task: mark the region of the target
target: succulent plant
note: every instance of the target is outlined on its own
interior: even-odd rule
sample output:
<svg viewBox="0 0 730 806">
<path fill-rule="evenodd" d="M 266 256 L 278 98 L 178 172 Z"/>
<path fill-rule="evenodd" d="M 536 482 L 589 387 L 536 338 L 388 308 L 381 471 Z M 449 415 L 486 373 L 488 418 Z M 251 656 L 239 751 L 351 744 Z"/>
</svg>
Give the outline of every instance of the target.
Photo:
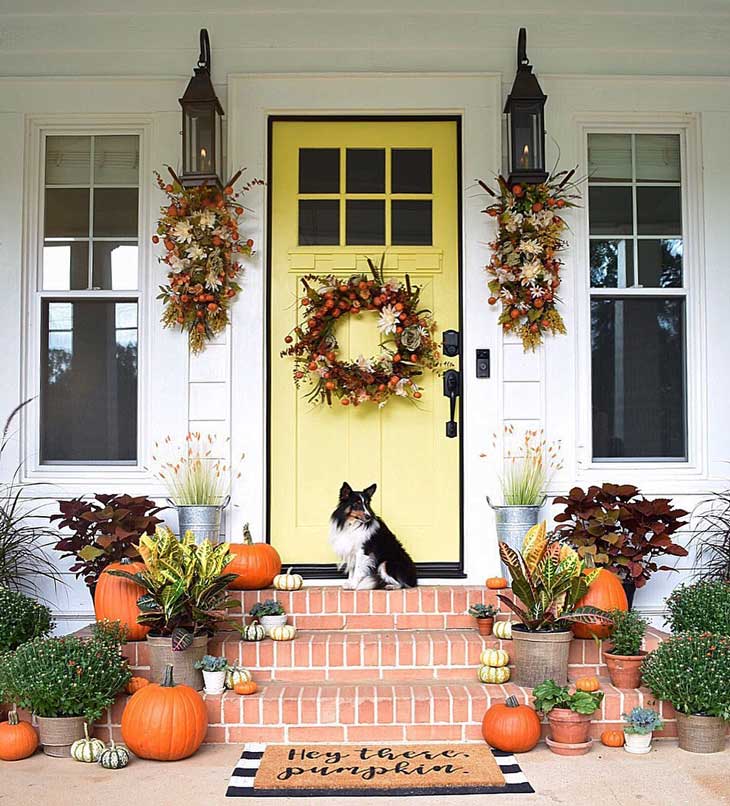
<svg viewBox="0 0 730 806">
<path fill-rule="evenodd" d="M 254 618 L 260 618 L 266 616 L 276 616 L 285 614 L 285 610 L 281 604 L 281 603 L 273 599 L 269 599 L 262 602 L 258 602 L 253 605 L 248 613 Z"/>
<path fill-rule="evenodd" d="M 645 735 L 651 733 L 655 730 L 660 730 L 664 725 L 659 713 L 652 709 L 639 707 L 637 706 L 632 709 L 630 713 L 621 715 L 625 722 L 624 731 L 627 734 Z"/>
<path fill-rule="evenodd" d="M 226 658 L 221 656 L 214 656 L 205 654 L 201 660 L 196 661 L 194 665 L 196 669 L 208 672 L 220 672 L 228 669 L 228 662 Z"/>
<path fill-rule="evenodd" d="M 476 603 L 469 606 L 468 614 L 477 619 L 494 618 L 497 614 L 497 610 L 492 604 L 486 605 L 480 603 Z"/>
</svg>

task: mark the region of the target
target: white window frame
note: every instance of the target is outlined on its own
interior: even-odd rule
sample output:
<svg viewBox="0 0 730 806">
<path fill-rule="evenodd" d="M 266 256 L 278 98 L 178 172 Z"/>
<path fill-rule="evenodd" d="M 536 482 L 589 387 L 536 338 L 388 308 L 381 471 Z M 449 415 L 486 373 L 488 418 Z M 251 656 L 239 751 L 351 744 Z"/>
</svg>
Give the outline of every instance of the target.
<svg viewBox="0 0 730 806">
<path fill-rule="evenodd" d="M 577 348 L 578 364 L 575 382 L 578 426 L 577 455 L 579 480 L 591 483 L 630 477 L 639 486 L 650 486 L 654 480 L 666 487 L 667 479 L 689 480 L 707 475 L 707 405 L 705 383 L 705 326 L 701 315 L 705 297 L 705 278 L 702 227 L 701 159 L 698 121 L 695 115 L 652 114 L 654 115 L 596 116 L 578 121 L 580 166 L 580 175 L 588 175 L 588 134 L 599 133 L 634 134 L 676 134 L 680 136 L 683 257 L 683 286 L 675 289 L 592 289 L 590 283 L 588 186 L 583 193 L 583 209 L 576 217 L 576 250 Z M 647 297 L 658 295 L 662 297 L 681 297 L 685 298 L 685 362 L 687 459 L 645 460 L 634 458 L 594 460 L 592 444 L 592 381 L 590 304 L 593 297 Z"/>
<path fill-rule="evenodd" d="M 70 495 L 80 490 L 87 494 L 100 484 L 134 489 L 153 480 L 147 468 L 151 459 L 148 429 L 150 385 L 150 352 L 154 326 L 150 301 L 156 287 L 148 267 L 151 263 L 150 196 L 147 179 L 151 174 L 150 148 L 153 123 L 152 118 L 124 115 L 104 115 L 89 117 L 72 116 L 29 119 L 26 129 L 24 251 L 23 265 L 24 301 L 21 351 L 23 371 L 21 400 L 33 399 L 33 403 L 24 409 L 21 424 L 21 455 L 25 457 L 23 477 L 29 481 L 58 484 Z M 41 311 L 43 299 L 134 299 L 138 304 L 137 459 L 135 463 L 105 462 L 42 464 L 40 458 Z M 139 136 L 138 289 L 131 291 L 43 291 L 42 286 L 42 252 L 43 240 L 45 141 L 47 136 L 74 136 L 135 135 Z"/>
</svg>

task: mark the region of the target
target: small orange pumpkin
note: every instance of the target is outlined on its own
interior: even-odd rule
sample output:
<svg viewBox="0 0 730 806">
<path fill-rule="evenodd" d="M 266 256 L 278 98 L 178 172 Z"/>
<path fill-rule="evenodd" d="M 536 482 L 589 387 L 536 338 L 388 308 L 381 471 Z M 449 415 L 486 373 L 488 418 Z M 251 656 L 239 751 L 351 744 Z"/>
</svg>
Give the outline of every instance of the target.
<svg viewBox="0 0 730 806">
<path fill-rule="evenodd" d="M 143 677 L 139 676 L 132 676 L 129 681 L 126 688 L 127 693 L 132 694 L 145 687 L 149 685 L 150 681 Z"/>
<path fill-rule="evenodd" d="M 235 684 L 234 689 L 235 693 L 242 695 L 249 695 L 257 692 L 258 688 L 256 682 L 252 680 L 242 681 Z"/>
<path fill-rule="evenodd" d="M 490 577 L 486 579 L 486 587 L 491 590 L 499 590 L 504 589 L 508 587 L 508 583 L 506 578 L 502 577 Z"/>
<path fill-rule="evenodd" d="M 35 730 L 28 722 L 19 720 L 17 711 L 15 707 L 9 712 L 7 721 L 0 723 L 0 760 L 7 761 L 14 761 L 24 759 L 32 755 L 37 748 L 39 741 Z"/>
<path fill-rule="evenodd" d="M 145 593 L 144 589 L 127 578 L 111 575 L 108 571 L 123 571 L 134 574 L 145 569 L 144 562 L 132 562 L 125 558 L 121 562 L 109 564 L 100 574 L 94 594 L 94 606 L 96 621 L 102 621 L 106 619 L 113 621 L 118 621 L 127 628 L 127 641 L 139 641 L 144 639 L 149 631 L 148 627 L 138 624 L 137 619 L 140 613 L 137 603 L 138 598 Z"/>
<path fill-rule="evenodd" d="M 623 747 L 625 739 L 623 731 L 619 730 L 606 730 L 601 733 L 601 741 L 604 746 L 611 747 Z"/>
<path fill-rule="evenodd" d="M 234 573 L 239 576 L 229 584 L 229 588 L 236 590 L 252 590 L 270 587 L 274 579 L 281 571 L 281 560 L 280 556 L 274 547 L 267 543 L 254 543 L 247 524 L 243 531 L 244 542 L 239 544 L 230 544 L 230 548 L 233 558 L 226 568 L 226 573 Z"/>
<path fill-rule="evenodd" d="M 496 703 L 487 710 L 482 721 L 482 732 L 484 740 L 493 748 L 507 752 L 526 752 L 534 748 L 540 739 L 541 733 L 541 722 L 534 709 L 529 706 L 520 704 L 515 696 L 509 696 L 504 703 Z"/>
<path fill-rule="evenodd" d="M 576 691 L 593 692 L 600 690 L 600 683 L 597 677 L 593 676 L 584 676 L 576 679 L 575 684 Z"/>
</svg>

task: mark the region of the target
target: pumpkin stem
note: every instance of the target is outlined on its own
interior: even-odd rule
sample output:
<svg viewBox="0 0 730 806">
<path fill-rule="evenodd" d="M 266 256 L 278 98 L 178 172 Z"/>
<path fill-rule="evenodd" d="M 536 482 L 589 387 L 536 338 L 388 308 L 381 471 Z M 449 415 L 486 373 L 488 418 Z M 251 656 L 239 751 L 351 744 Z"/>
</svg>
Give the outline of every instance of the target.
<svg viewBox="0 0 730 806">
<path fill-rule="evenodd" d="M 243 528 L 243 533 L 244 543 L 248 545 L 252 545 L 253 541 L 249 526 L 249 523 L 246 523 Z"/>
<path fill-rule="evenodd" d="M 84 727 L 85 739 L 88 741 L 90 739 L 88 731 L 88 723 L 86 722 L 84 722 Z"/>
<path fill-rule="evenodd" d="M 8 714 L 8 723 L 13 726 L 17 726 L 19 723 L 19 718 L 17 712 L 17 706 L 13 703 L 13 708 Z"/>
<path fill-rule="evenodd" d="M 114 738 L 110 739 L 110 744 L 109 748 L 110 750 L 114 750 L 115 748 L 115 743 L 113 739 Z"/>
<path fill-rule="evenodd" d="M 510 708 L 514 708 L 519 706 L 519 702 L 515 696 L 511 694 L 505 701 L 505 705 Z"/>
<path fill-rule="evenodd" d="M 173 677 L 173 668 L 172 664 L 167 664 L 165 668 L 163 680 L 161 684 L 162 687 L 174 687 L 175 685 Z"/>
</svg>

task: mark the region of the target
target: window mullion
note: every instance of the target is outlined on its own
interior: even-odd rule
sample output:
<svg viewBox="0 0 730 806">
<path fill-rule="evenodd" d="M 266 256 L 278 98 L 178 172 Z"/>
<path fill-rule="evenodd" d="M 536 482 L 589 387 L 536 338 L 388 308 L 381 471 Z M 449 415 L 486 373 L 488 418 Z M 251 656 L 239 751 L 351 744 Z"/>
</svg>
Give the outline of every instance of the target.
<svg viewBox="0 0 730 806">
<path fill-rule="evenodd" d="M 89 228 L 88 237 L 89 235 L 87 290 L 93 290 L 93 243 L 94 221 L 94 175 L 95 153 L 95 144 L 96 138 L 92 135 L 90 138 L 89 195 Z"/>
</svg>

